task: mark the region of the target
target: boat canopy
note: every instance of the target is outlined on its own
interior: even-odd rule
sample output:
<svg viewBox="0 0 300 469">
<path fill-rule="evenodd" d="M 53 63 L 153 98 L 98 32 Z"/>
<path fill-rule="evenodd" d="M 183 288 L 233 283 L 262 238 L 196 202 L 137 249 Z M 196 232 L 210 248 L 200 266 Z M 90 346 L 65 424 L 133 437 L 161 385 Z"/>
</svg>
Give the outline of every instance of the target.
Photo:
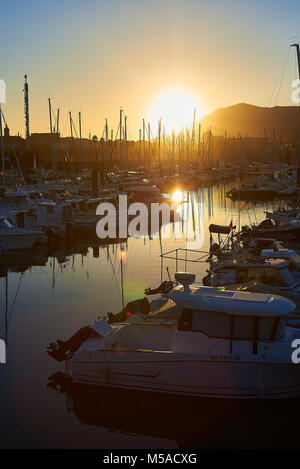
<svg viewBox="0 0 300 469">
<path fill-rule="evenodd" d="M 267 284 L 252 280 L 250 281 L 226 287 L 224 287 L 225 290 L 229 290 L 242 291 L 247 292 L 266 293 L 274 295 L 278 295 L 280 296 L 283 292 L 277 288 L 273 286 Z M 296 306 L 296 311 L 295 309 L 294 314 L 300 314 L 300 296 L 293 293 L 287 290 L 284 291 L 284 296 L 294 302 Z"/>
<path fill-rule="evenodd" d="M 12 204 L 21 204 L 30 202 L 30 200 L 29 196 L 26 192 L 22 191 L 16 191 L 14 192 L 6 192 L 5 195 L 5 203 Z"/>
<path fill-rule="evenodd" d="M 192 287 L 188 289 L 181 287 L 175 287 L 170 294 L 170 299 L 179 306 L 189 309 L 209 311 L 218 311 L 226 313 L 229 315 L 250 316 L 273 316 L 281 317 L 286 316 L 295 310 L 296 305 L 291 300 L 275 295 L 269 294 L 234 291 L 226 291 L 222 288 L 208 287 Z"/>
<path fill-rule="evenodd" d="M 263 249 L 261 252 L 261 256 L 267 258 L 287 259 L 291 257 L 292 255 L 296 255 L 296 252 L 293 250 L 282 248 L 274 250 L 275 249 Z"/>
<path fill-rule="evenodd" d="M 211 224 L 210 223 L 209 228 L 210 233 L 228 234 L 230 233 L 232 229 L 232 225 L 227 226 L 221 225 Z"/>
<path fill-rule="evenodd" d="M 253 258 L 248 258 L 246 262 L 241 260 L 240 262 L 235 261 L 229 261 L 221 262 L 215 267 L 213 271 L 216 272 L 224 268 L 231 269 L 248 268 L 253 267 L 266 269 L 264 268 L 272 267 L 280 269 L 286 267 L 289 265 L 287 260 L 280 258 L 264 258 L 260 259 L 258 256 L 257 258 L 251 257 Z"/>
</svg>

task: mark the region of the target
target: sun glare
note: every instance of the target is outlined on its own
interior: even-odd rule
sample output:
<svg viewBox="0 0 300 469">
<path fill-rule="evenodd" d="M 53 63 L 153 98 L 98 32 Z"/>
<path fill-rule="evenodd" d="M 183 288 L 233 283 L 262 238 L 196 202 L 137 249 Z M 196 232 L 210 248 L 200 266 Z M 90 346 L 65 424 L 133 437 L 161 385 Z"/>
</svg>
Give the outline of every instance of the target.
<svg viewBox="0 0 300 469">
<path fill-rule="evenodd" d="M 183 195 L 182 191 L 181 191 L 177 189 L 177 190 L 174 191 L 172 195 L 172 198 L 174 202 L 182 202 L 183 200 Z"/>
<path fill-rule="evenodd" d="M 165 128 L 166 133 L 171 133 L 173 131 L 178 132 L 187 126 L 189 127 L 193 124 L 194 112 L 196 109 L 196 117 L 199 118 L 202 111 L 196 98 L 189 93 L 181 89 L 176 88 L 163 94 L 158 98 L 153 107 L 151 113 L 151 121 L 156 124 L 162 118 L 162 128 Z"/>
</svg>

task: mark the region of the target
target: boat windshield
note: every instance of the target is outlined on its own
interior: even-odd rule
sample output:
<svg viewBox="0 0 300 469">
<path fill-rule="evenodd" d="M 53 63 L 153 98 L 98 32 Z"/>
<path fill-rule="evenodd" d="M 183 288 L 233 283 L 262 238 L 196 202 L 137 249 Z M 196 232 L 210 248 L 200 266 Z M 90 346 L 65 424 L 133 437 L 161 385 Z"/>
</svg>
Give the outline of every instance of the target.
<svg viewBox="0 0 300 469">
<path fill-rule="evenodd" d="M 6 219 L 0 219 L 0 229 L 9 229 L 13 228 L 13 225 Z"/>
<path fill-rule="evenodd" d="M 18 204 L 23 204 L 27 203 L 29 199 L 28 198 L 27 196 L 19 195 L 13 196 L 15 195 L 6 195 L 5 198 L 5 202 L 9 204 L 20 205 Z"/>
<path fill-rule="evenodd" d="M 284 318 L 269 316 L 233 315 L 217 311 L 212 311 L 183 309 L 178 324 L 178 330 L 183 331 L 198 332 L 203 333 L 209 337 L 220 338 L 224 338 L 232 340 L 276 340 L 280 338 L 284 332 L 285 320 Z"/>
<path fill-rule="evenodd" d="M 295 279 L 292 274 L 287 267 L 280 268 L 272 267 L 250 267 L 249 269 L 241 268 L 238 272 L 238 283 L 242 283 L 251 281 L 255 281 L 263 283 L 274 286 L 290 286 L 295 283 Z"/>
</svg>

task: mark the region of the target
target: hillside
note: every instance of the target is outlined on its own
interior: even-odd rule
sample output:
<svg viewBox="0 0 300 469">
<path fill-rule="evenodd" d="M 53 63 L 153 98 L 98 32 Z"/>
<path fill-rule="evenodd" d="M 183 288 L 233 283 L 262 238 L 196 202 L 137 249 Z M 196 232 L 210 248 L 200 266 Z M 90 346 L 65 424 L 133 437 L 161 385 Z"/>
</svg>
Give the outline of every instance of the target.
<svg viewBox="0 0 300 469">
<path fill-rule="evenodd" d="M 201 121 L 204 132 L 211 127 L 213 135 L 224 135 L 225 129 L 228 136 L 237 136 L 240 134 L 244 137 L 264 137 L 266 128 L 267 137 L 273 139 L 273 131 L 278 142 L 281 136 L 283 143 L 290 143 L 296 140 L 297 133 L 300 138 L 300 107 L 294 106 L 278 106 L 270 108 L 254 106 L 249 104 L 242 103 L 219 109 L 205 116 Z"/>
</svg>

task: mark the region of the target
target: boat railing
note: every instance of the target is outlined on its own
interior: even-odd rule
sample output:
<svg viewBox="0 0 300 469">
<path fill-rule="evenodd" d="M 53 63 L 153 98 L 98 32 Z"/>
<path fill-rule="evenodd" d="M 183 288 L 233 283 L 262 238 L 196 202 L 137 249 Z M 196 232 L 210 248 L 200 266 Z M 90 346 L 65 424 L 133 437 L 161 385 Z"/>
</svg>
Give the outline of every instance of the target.
<svg viewBox="0 0 300 469">
<path fill-rule="evenodd" d="M 168 259 L 175 260 L 176 266 L 176 272 L 178 269 L 178 264 L 181 260 L 183 262 L 196 263 L 201 263 L 208 262 L 208 258 L 210 254 L 208 251 L 204 251 L 196 250 L 185 248 L 177 248 L 170 251 L 161 254 L 160 257 L 163 259 Z"/>
</svg>

